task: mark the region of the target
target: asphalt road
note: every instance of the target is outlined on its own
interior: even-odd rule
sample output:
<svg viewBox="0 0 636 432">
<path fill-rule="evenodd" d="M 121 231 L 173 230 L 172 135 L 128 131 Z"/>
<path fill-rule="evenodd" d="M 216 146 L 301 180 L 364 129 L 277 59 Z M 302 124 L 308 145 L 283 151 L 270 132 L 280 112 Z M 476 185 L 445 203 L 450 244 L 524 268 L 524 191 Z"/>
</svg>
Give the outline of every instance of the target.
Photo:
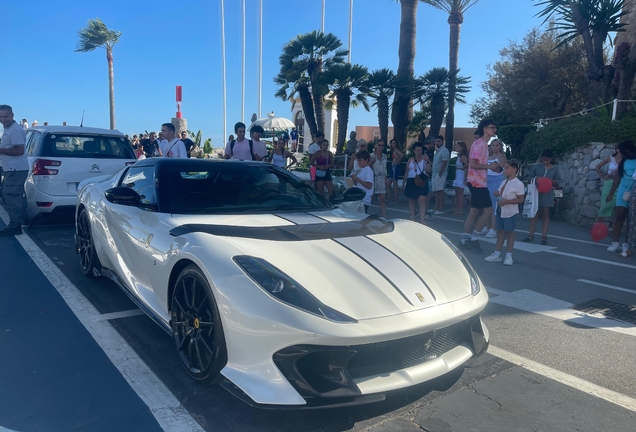
<svg viewBox="0 0 636 432">
<path fill-rule="evenodd" d="M 44 223 L 27 231 L 35 246 L 16 238 L 0 238 L 0 365 L 0 427 L 18 431 L 122 430 L 293 431 L 581 431 L 632 431 L 636 429 L 636 307 L 630 314 L 629 305 L 636 305 L 636 262 L 605 251 L 606 246 L 592 242 L 587 231 L 557 223 L 552 224 L 549 246 L 518 244 L 512 267 L 483 262 L 484 255 L 468 255 L 492 296 L 484 317 L 491 334 L 491 353 L 476 367 L 430 383 L 391 393 L 384 402 L 358 407 L 302 411 L 273 411 L 250 408 L 219 387 L 204 387 L 192 382 L 181 369 L 171 338 L 146 317 L 113 283 L 104 279 L 88 279 L 81 275 L 74 250 L 72 221 L 63 219 Z M 55 265 L 54 272 L 61 272 L 82 295 L 98 317 L 87 324 L 77 309 L 63 300 L 64 284 L 42 269 L 37 248 Z M 108 323 L 135 353 L 122 357 L 105 351 L 93 326 L 94 322 Z M 573 307 L 595 299 L 611 301 L 625 321 L 609 320 L 602 314 L 578 313 Z M 427 224 L 456 242 L 463 226 L 457 217 L 439 217 Z M 166 388 L 161 397 L 153 397 L 153 380 L 136 379 L 135 369 L 121 365 L 134 357 Z M 389 211 L 388 217 L 407 217 L 404 203 Z M 521 220 L 517 240 L 524 238 L 528 222 Z M 175 397 L 178 407 L 162 403 Z M 493 244 L 483 243 L 487 254 L 493 250 Z M 168 406 L 169 416 L 161 413 L 163 405 Z"/>
</svg>

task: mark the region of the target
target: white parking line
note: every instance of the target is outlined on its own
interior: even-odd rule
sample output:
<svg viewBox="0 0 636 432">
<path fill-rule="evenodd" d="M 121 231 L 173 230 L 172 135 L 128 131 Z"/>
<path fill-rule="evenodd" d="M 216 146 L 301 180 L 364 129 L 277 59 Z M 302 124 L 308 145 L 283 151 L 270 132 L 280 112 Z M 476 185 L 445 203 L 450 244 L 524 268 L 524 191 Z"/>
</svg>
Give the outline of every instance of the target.
<svg viewBox="0 0 636 432">
<path fill-rule="evenodd" d="M 131 310 L 110 313 L 102 314 L 99 316 L 98 320 L 101 321 L 111 320 L 131 317 L 135 316 L 146 315 L 143 311 L 139 309 Z"/>
<path fill-rule="evenodd" d="M 632 411 L 636 411 L 636 399 L 624 395 L 589 382 L 579 378 L 551 368 L 531 360 L 507 351 L 492 345 L 489 346 L 488 352 L 493 355 L 500 358 L 523 367 L 529 370 L 545 377 L 604 400 Z"/>
<path fill-rule="evenodd" d="M 610 331 L 631 336 L 636 336 L 636 325 L 607 318 L 603 315 L 589 314 L 572 309 L 572 304 L 546 295 L 529 290 L 524 289 L 508 293 L 499 293 L 499 296 L 489 298 L 489 302 L 514 308 L 520 310 L 558 319 L 567 324 L 573 324 Z M 489 288 L 489 292 L 493 291 Z"/>
<path fill-rule="evenodd" d="M 631 290 L 629 289 L 616 286 L 602 283 L 588 280 L 584 279 L 577 279 L 578 282 L 594 285 L 611 289 L 625 292 L 633 294 L 636 294 L 636 290 L 632 289 Z"/>
<path fill-rule="evenodd" d="M 164 431 L 186 432 L 203 430 L 165 385 L 150 369 L 116 330 L 111 325 L 108 321 L 102 320 L 100 315 L 96 309 L 34 242 L 28 235 L 22 234 L 15 237 L 27 253 L 58 292 L 71 310 L 81 322 L 131 387 L 146 404 Z M 8 216 L 4 208 L 0 206 L 0 217 L 7 223 Z"/>
<path fill-rule="evenodd" d="M 586 244 L 598 246 L 606 247 L 610 244 L 577 239 L 563 236 L 553 235 L 550 234 L 549 237 L 552 238 L 581 243 Z M 460 219 L 448 217 L 440 216 L 434 216 L 433 220 L 438 219 L 463 223 L 465 219 Z M 410 211 L 406 210 L 398 209 L 387 206 L 387 210 L 390 210 L 403 213 L 410 214 Z M 515 232 L 529 234 L 529 231 L 519 229 L 515 229 Z M 378 206 L 372 205 L 371 207 L 379 208 Z"/>
<path fill-rule="evenodd" d="M 555 250 L 548 250 L 544 252 L 565 256 L 566 256 L 578 259 L 590 261 L 621 267 L 628 268 L 636 270 L 636 266 L 628 264 L 600 259 L 591 257 L 568 253 Z"/>
<path fill-rule="evenodd" d="M 552 246 L 543 246 L 538 244 L 515 241 L 514 245 L 514 249 L 519 250 L 530 253 L 548 252 L 551 250 L 556 248 Z M 496 244 L 496 239 L 492 238 L 480 237 L 479 241 L 492 244 Z M 447 230 L 444 230 L 445 233 L 461 236 L 464 233 Z"/>
</svg>

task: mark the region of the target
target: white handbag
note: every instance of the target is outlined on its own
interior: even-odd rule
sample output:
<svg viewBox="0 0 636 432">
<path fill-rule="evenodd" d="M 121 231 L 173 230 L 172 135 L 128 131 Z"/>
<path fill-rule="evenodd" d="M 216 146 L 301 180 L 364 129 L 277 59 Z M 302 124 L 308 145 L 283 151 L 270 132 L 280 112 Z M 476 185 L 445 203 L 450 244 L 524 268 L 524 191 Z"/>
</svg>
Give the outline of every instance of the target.
<svg viewBox="0 0 636 432">
<path fill-rule="evenodd" d="M 528 184 L 524 202 L 522 216 L 526 218 L 533 218 L 536 216 L 538 209 L 539 193 L 535 183 L 534 177 L 531 182 Z"/>
</svg>

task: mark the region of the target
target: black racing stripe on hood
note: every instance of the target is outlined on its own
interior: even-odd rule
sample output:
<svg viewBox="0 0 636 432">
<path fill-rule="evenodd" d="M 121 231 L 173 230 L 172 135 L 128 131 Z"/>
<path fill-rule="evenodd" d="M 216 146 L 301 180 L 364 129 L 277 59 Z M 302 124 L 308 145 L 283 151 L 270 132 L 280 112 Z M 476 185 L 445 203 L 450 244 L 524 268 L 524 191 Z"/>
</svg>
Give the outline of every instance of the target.
<svg viewBox="0 0 636 432">
<path fill-rule="evenodd" d="M 207 224 L 190 224 L 182 225 L 171 230 L 170 234 L 175 237 L 190 233 L 199 232 L 219 236 L 245 238 L 276 241 L 302 241 L 354 237 L 388 233 L 394 231 L 394 223 L 385 219 L 373 215 L 358 221 L 334 222 L 285 226 L 251 227 Z"/>
</svg>

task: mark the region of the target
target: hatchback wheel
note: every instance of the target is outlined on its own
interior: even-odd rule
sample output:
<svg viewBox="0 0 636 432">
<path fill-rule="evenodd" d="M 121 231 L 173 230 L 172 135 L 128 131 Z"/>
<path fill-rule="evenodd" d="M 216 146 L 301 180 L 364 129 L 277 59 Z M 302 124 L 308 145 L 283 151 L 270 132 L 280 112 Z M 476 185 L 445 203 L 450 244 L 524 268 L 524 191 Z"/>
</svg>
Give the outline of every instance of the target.
<svg viewBox="0 0 636 432">
<path fill-rule="evenodd" d="M 189 375 L 197 381 L 205 383 L 216 383 L 223 379 L 220 372 L 227 362 L 227 353 L 222 326 L 217 306 L 208 283 L 198 266 L 190 265 L 181 272 L 174 287 L 171 303 L 171 325 L 178 354 L 182 364 Z"/>
<path fill-rule="evenodd" d="M 88 277 L 96 277 L 96 271 L 101 270 L 101 264 L 95 250 L 94 244 L 92 236 L 89 217 L 87 211 L 83 209 L 78 218 L 76 230 L 77 240 L 78 241 L 77 250 L 79 258 L 80 267 L 83 274 Z"/>
</svg>

